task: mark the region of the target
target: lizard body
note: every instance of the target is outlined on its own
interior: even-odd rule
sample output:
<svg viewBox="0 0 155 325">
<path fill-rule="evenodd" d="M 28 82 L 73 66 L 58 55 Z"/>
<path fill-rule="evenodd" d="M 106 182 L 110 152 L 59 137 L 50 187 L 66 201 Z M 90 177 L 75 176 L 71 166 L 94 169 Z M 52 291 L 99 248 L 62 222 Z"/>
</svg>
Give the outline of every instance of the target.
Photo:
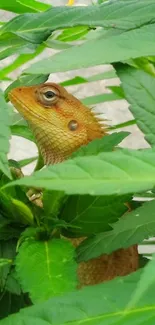
<svg viewBox="0 0 155 325">
<path fill-rule="evenodd" d="M 106 134 L 106 128 L 105 123 L 101 124 L 98 118 L 90 109 L 85 106 L 76 98 L 67 92 L 62 86 L 52 83 L 48 83 L 35 86 L 14 88 L 10 93 L 9 97 L 12 103 L 28 122 L 35 135 L 39 148 L 44 159 L 44 164 L 52 164 L 61 162 L 66 159 L 81 146 L 87 144 L 94 139 L 100 138 Z M 80 285 L 96 284 L 113 278 L 117 276 L 122 276 L 130 273 L 134 271 L 138 268 L 138 256 L 137 247 L 136 245 L 126 249 L 121 249 L 109 255 L 103 255 L 97 259 L 93 259 L 87 262 L 80 263 L 78 270 L 78 276 L 80 281 Z M 76 238 L 74 239 L 70 239 L 75 247 L 79 245 L 83 238 Z"/>
</svg>

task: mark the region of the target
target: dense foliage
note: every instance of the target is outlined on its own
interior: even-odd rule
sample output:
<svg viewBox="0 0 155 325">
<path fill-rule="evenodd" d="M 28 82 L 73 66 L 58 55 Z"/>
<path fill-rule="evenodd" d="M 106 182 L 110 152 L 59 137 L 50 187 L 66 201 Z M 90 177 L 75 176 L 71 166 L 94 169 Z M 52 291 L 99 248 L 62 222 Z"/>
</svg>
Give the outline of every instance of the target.
<svg viewBox="0 0 155 325">
<path fill-rule="evenodd" d="M 15 17 L 9 21 L 0 23 L 0 60 L 16 54 L 16 58 L 0 71 L 0 81 L 9 81 L 9 85 L 5 92 L 0 91 L 0 256 L 0 324 L 37 325 L 74 323 L 102 325 L 119 324 L 155 324 L 155 261 L 150 253 L 151 260 L 139 253 L 140 269 L 133 274 L 98 285 L 77 290 L 78 281 L 76 274 L 78 263 L 113 252 L 118 249 L 141 243 L 148 244 L 147 239 L 155 236 L 155 148 L 155 0 L 98 0 L 98 3 L 83 7 L 77 6 L 54 7 L 34 0 L 0 0 L 0 10 L 15 12 Z M 91 106 L 100 103 L 126 99 L 130 105 L 129 108 L 133 115 L 133 119 L 111 127 L 113 133 L 80 149 L 68 161 L 41 169 L 41 156 L 19 161 L 8 160 L 9 140 L 12 134 L 36 142 L 27 124 L 8 102 L 8 91 L 19 85 L 31 85 L 45 82 L 51 73 L 103 65 L 111 63 L 111 70 L 87 78 L 81 75 L 61 83 L 65 86 L 81 84 L 119 77 L 121 85 L 108 87 L 112 91 L 82 99 L 84 103 Z M 136 124 L 143 133 L 148 145 L 148 149 L 131 150 L 119 147 L 120 142 L 130 134 L 118 129 Z M 30 64 L 16 80 L 11 80 L 10 73 L 19 67 L 35 58 L 47 48 L 60 50 L 56 54 Z M 30 201 L 27 195 L 28 188 L 42 188 L 43 208 Z M 20 168 L 38 159 L 36 170 L 29 176 L 20 177 Z M 88 236 L 76 250 L 63 234 L 67 237 Z M 129 212 L 123 202 L 130 202 L 132 208 Z M 146 203 L 146 198 L 152 199 Z"/>
</svg>

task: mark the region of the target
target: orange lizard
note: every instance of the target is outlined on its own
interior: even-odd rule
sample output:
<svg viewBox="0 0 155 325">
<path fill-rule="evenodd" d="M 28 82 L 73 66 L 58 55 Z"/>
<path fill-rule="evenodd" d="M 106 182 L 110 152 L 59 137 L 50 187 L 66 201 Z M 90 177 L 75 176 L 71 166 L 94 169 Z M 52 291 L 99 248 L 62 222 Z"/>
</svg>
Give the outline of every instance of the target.
<svg viewBox="0 0 155 325">
<path fill-rule="evenodd" d="M 66 159 L 75 151 L 84 144 L 87 144 L 94 139 L 100 138 L 106 134 L 106 129 L 105 125 L 100 123 L 97 116 L 90 109 L 83 105 L 80 101 L 65 90 L 62 86 L 52 83 L 47 83 L 35 86 L 14 88 L 10 93 L 9 97 L 12 103 L 28 122 L 35 136 L 45 164 L 50 164 L 59 163 Z M 83 262 L 79 264 L 78 275 L 81 287 L 83 285 L 96 284 L 113 278 L 117 276 L 122 276 L 130 273 L 134 271 L 138 268 L 138 257 L 137 246 L 135 245 L 127 249 L 121 249 L 112 253 L 111 255 L 104 255 L 96 259 L 93 259 L 87 262 Z M 76 238 L 71 240 L 74 246 L 78 246 L 83 239 L 84 238 Z"/>
</svg>

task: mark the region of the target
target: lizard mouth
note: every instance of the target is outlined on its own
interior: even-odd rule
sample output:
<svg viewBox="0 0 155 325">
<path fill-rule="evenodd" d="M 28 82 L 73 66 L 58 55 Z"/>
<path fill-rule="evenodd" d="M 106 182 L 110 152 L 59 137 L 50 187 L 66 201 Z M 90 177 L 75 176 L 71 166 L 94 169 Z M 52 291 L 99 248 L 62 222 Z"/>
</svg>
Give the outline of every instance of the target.
<svg viewBox="0 0 155 325">
<path fill-rule="evenodd" d="M 32 110 L 27 107 L 29 106 L 25 104 L 23 100 L 18 97 L 18 96 L 14 94 L 14 90 L 12 90 L 9 94 L 8 96 L 11 102 L 17 110 L 20 114 L 21 113 L 24 118 L 29 122 L 31 122 L 33 119 L 33 117 L 40 120 L 45 121 L 45 118 L 39 114 L 38 114 Z"/>
<path fill-rule="evenodd" d="M 35 110 L 34 112 L 32 103 L 28 102 L 28 104 L 25 104 L 24 98 L 22 101 L 22 98 L 19 98 L 18 94 L 14 93 L 16 88 L 9 92 L 8 96 L 10 100 L 13 105 L 17 110 L 29 124 L 33 125 L 37 125 L 39 123 L 40 126 L 42 121 L 44 125 L 44 123 L 49 124 L 51 128 L 51 126 L 56 127 L 58 128 L 57 124 L 50 120 L 46 120 L 48 119 L 42 114 L 37 113 L 37 110 Z M 39 112 L 39 109 L 38 110 Z"/>
</svg>

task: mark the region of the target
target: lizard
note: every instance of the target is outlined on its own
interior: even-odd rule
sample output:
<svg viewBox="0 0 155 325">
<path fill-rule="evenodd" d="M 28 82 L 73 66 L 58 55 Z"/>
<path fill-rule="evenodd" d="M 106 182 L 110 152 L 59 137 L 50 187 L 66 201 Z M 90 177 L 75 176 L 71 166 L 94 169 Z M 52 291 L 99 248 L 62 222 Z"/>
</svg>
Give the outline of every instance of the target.
<svg viewBox="0 0 155 325">
<path fill-rule="evenodd" d="M 107 134 L 107 128 L 105 122 L 99 119 L 99 117 L 91 109 L 87 107 L 79 100 L 71 94 L 62 86 L 54 83 L 47 82 L 39 85 L 18 87 L 11 90 L 8 97 L 14 106 L 28 123 L 34 134 L 39 149 L 44 160 L 45 165 L 60 163 L 69 158 L 73 152 L 74 152 L 83 145 L 87 145 L 92 140 L 103 137 Z M 113 279 L 117 276 L 124 276 L 138 269 L 138 254 L 137 245 L 135 245 L 126 249 L 122 249 L 115 251 L 109 255 L 103 255 L 97 258 L 84 262 L 79 263 L 78 270 L 78 275 L 80 286 L 97 284 L 98 283 Z M 69 239 L 76 248 L 85 238 L 74 238 Z"/>
</svg>

